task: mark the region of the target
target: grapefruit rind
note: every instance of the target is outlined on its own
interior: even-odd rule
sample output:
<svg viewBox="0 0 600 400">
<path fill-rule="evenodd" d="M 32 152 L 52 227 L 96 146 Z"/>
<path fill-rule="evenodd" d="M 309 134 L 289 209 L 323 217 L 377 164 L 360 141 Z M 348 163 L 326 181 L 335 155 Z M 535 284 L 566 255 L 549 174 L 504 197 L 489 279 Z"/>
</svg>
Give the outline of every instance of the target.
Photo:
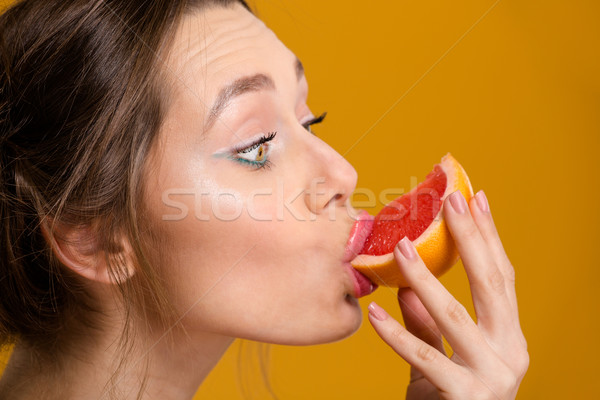
<svg viewBox="0 0 600 400">
<path fill-rule="evenodd" d="M 418 253 L 427 267 L 437 278 L 452 267 L 459 260 L 459 255 L 453 239 L 442 216 L 443 206 L 427 229 L 413 242 Z M 381 286 L 396 287 L 407 287 L 408 285 L 398 268 L 393 253 L 381 255 L 373 255 L 359 254 L 352 262 L 352 266 L 367 277 L 373 282 Z M 442 201 L 450 194 L 458 189 L 468 202 L 473 196 L 473 190 L 469 179 L 465 171 L 452 155 L 449 153 L 444 156 L 439 164 L 447 178 L 447 187 L 442 197 Z"/>
</svg>

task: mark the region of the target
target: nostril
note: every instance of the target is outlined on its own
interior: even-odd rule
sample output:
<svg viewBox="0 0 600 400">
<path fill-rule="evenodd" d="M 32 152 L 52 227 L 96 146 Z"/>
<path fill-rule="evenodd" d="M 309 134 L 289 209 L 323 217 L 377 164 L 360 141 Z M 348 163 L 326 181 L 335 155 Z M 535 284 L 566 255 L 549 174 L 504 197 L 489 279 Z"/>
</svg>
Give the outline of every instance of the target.
<svg viewBox="0 0 600 400">
<path fill-rule="evenodd" d="M 332 197 L 325 205 L 324 208 L 327 208 L 331 203 L 335 203 L 334 204 L 339 201 L 339 199 L 343 197 L 342 194 L 338 193 Z"/>
</svg>

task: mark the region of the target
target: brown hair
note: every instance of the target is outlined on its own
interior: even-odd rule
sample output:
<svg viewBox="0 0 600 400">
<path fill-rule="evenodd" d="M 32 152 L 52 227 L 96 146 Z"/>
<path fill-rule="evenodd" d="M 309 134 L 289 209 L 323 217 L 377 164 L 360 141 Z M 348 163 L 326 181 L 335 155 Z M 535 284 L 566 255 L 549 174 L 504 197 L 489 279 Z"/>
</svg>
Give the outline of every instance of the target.
<svg viewBox="0 0 600 400">
<path fill-rule="evenodd" d="M 238 4 L 248 7 L 244 0 L 24 0 L 16 3 L 0 16 L 0 219 L 0 345 L 17 341 L 39 351 L 39 356 L 57 356 L 68 337 L 69 321 L 77 320 L 92 329 L 97 311 L 80 278 L 59 263 L 43 233 L 42 225 L 50 222 L 93 227 L 95 238 L 109 258 L 110 272 L 115 281 L 125 273 L 123 261 L 110 255 L 119 254 L 121 237 L 128 238 L 136 257 L 136 278 L 118 284 L 127 312 L 136 304 L 150 304 L 164 316 L 169 308 L 161 284 L 147 259 L 144 243 L 140 239 L 141 199 L 145 161 L 164 117 L 166 96 L 160 75 L 164 72 L 157 56 L 169 45 L 169 39 L 182 16 L 207 6 Z"/>
</svg>

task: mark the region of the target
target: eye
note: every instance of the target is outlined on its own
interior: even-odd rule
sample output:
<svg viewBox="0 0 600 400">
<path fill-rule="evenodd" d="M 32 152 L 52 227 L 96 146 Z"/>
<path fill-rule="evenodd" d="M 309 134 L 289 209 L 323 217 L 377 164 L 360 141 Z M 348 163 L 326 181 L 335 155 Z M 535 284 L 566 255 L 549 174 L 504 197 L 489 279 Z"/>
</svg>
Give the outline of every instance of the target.
<svg viewBox="0 0 600 400">
<path fill-rule="evenodd" d="M 275 136 L 277 132 L 273 132 L 260 138 L 259 140 L 245 148 L 240 149 L 236 149 L 232 159 L 243 164 L 248 165 L 257 169 L 267 167 L 271 165 L 271 163 L 268 158 L 270 151 L 270 142 Z"/>
<path fill-rule="evenodd" d="M 262 163 L 267 159 L 267 155 L 269 151 L 269 143 L 261 143 L 263 144 L 258 144 L 244 150 L 238 153 L 237 154 L 239 158 L 250 161 L 255 162 Z"/>
<path fill-rule="evenodd" d="M 302 124 L 305 129 L 309 132 L 314 134 L 312 131 L 311 126 L 317 124 L 321 123 L 325 118 L 328 112 L 324 112 L 318 117 L 313 118 L 310 120 Z"/>
</svg>

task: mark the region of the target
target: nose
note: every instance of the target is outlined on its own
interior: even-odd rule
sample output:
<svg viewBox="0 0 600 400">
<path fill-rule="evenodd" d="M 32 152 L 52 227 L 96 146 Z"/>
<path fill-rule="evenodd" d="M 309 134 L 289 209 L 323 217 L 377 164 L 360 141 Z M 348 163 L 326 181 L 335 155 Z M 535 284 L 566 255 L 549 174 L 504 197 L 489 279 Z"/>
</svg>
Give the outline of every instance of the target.
<svg viewBox="0 0 600 400">
<path fill-rule="evenodd" d="M 308 148 L 305 154 L 311 154 L 308 161 L 310 172 L 308 186 L 305 198 L 306 205 L 311 212 L 315 214 L 320 214 L 329 209 L 333 209 L 342 206 L 347 206 L 349 203 L 350 196 L 356 187 L 357 181 L 357 173 L 353 166 L 340 154 L 319 138 L 315 136 L 310 135 L 306 144 Z"/>
</svg>

